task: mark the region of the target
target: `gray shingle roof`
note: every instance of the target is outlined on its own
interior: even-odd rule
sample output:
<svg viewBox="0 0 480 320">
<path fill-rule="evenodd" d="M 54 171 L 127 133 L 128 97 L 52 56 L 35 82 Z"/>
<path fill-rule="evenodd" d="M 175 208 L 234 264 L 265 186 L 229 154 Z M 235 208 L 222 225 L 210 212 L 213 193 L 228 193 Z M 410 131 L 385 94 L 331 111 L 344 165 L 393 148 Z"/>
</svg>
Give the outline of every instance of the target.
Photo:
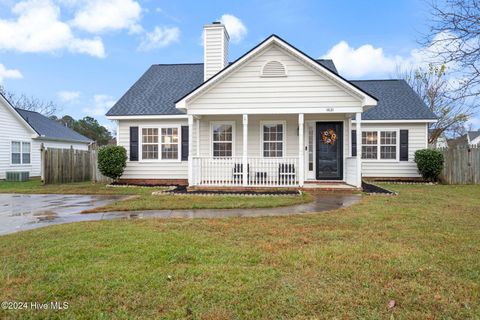
<svg viewBox="0 0 480 320">
<path fill-rule="evenodd" d="M 85 142 L 91 142 L 91 140 L 84 136 L 36 112 L 15 108 L 15 109 L 26 122 L 40 135 L 46 138 L 51 139 Z"/>
<path fill-rule="evenodd" d="M 169 115 L 184 114 L 174 107 L 176 101 L 203 83 L 203 63 L 197 64 L 178 64 L 152 65 L 140 78 L 108 112 L 106 116 L 151 115 Z M 370 120 L 393 120 L 436 119 L 435 115 L 430 111 L 407 83 L 402 80 L 371 80 L 363 81 L 351 81 L 351 83 L 375 97 L 379 100 L 377 107 L 370 109 L 363 114 L 363 119 Z M 316 61 L 337 74 L 336 68 L 332 60 L 322 60 Z"/>
<path fill-rule="evenodd" d="M 480 136 L 480 130 L 476 131 L 468 131 L 467 133 L 470 141 L 474 140 L 475 139 Z"/>
<path fill-rule="evenodd" d="M 408 84 L 403 80 L 359 80 L 355 81 L 349 81 L 357 86 L 376 97 L 378 100 L 377 106 L 363 113 L 362 120 L 411 120 L 436 119 L 435 114 L 429 110 L 422 100 Z"/>
</svg>

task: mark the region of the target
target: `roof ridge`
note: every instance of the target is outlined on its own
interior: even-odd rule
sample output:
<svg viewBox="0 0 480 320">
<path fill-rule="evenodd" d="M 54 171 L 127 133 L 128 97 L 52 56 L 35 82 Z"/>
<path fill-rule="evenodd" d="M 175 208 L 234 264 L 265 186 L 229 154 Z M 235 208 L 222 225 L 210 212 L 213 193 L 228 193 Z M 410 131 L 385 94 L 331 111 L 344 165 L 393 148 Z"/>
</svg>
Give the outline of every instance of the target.
<svg viewBox="0 0 480 320">
<path fill-rule="evenodd" d="M 352 81 L 358 82 L 375 81 L 406 81 L 403 79 L 359 79 L 357 80 L 349 80 Z"/>
<path fill-rule="evenodd" d="M 14 109 L 23 111 L 27 112 L 36 113 L 41 115 L 43 116 L 45 116 L 40 113 L 36 111 L 32 110 L 23 109 L 23 108 L 14 107 Z"/>
<path fill-rule="evenodd" d="M 204 63 L 159 63 L 157 64 L 153 64 L 151 65 L 158 66 L 168 66 L 185 65 L 200 65 Z"/>
</svg>

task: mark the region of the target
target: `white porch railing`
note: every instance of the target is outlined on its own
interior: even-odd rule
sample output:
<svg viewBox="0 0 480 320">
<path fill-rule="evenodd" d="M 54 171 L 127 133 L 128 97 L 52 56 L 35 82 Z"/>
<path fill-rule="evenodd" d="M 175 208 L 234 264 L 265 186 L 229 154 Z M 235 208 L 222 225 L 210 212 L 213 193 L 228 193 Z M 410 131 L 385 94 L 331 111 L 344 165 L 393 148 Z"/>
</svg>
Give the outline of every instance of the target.
<svg viewBox="0 0 480 320">
<path fill-rule="evenodd" d="M 356 186 L 357 182 L 357 157 L 349 157 L 347 158 L 346 159 L 346 183 L 353 186 Z"/>
<path fill-rule="evenodd" d="M 247 158 L 246 173 L 246 181 L 243 181 L 244 176 L 243 171 L 244 166 L 242 157 L 217 158 L 209 157 L 192 157 L 192 180 L 191 185 L 196 186 L 244 186 L 267 187 L 278 187 L 299 186 L 299 162 L 298 158 L 291 157 L 285 158 L 269 158 L 251 157 Z"/>
</svg>

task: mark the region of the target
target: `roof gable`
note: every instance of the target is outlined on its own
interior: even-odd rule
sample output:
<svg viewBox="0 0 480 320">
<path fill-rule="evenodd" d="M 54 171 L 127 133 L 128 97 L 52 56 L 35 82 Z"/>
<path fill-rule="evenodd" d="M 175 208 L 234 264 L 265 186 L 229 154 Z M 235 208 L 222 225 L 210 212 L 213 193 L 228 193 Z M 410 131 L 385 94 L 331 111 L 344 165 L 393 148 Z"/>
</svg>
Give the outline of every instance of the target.
<svg viewBox="0 0 480 320">
<path fill-rule="evenodd" d="M 18 121 L 21 124 L 29 131 L 34 135 L 38 135 L 38 132 L 20 115 L 4 95 L 0 93 L 0 104 L 4 106 Z"/>
<path fill-rule="evenodd" d="M 73 130 L 62 125 L 57 122 L 50 119 L 44 116 L 37 112 L 31 111 L 15 108 L 15 111 L 43 138 L 57 140 L 72 141 L 89 143 L 92 142 L 90 139 L 80 134 Z"/>
<path fill-rule="evenodd" d="M 359 88 L 331 70 L 305 54 L 276 35 L 272 35 L 231 64 L 193 90 L 177 101 L 176 106 L 177 108 L 185 110 L 188 102 L 208 90 L 223 79 L 227 77 L 255 56 L 261 53 L 266 48 L 274 44 L 278 46 L 316 71 L 320 74 L 341 87 L 352 94 L 357 96 L 362 99 L 362 105 L 367 106 L 375 106 L 377 102 L 376 98 L 368 93 Z"/>
</svg>

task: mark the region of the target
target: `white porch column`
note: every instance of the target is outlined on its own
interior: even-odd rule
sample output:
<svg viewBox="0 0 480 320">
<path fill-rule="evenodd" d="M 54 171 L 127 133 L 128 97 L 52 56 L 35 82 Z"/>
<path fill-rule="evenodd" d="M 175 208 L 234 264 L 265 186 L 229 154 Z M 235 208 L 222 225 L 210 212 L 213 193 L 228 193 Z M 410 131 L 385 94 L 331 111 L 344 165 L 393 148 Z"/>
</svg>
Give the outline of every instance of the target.
<svg viewBox="0 0 480 320">
<path fill-rule="evenodd" d="M 357 188 L 361 188 L 362 180 L 362 149 L 362 130 L 361 125 L 362 115 L 359 111 L 356 114 L 356 130 L 357 158 L 357 182 L 356 184 Z"/>
<path fill-rule="evenodd" d="M 299 172 L 299 183 L 300 187 L 303 187 L 304 183 L 304 148 L 305 150 L 304 141 L 304 114 L 299 114 L 298 117 L 299 130 L 298 134 L 299 138 L 299 164 L 298 168 Z"/>
<path fill-rule="evenodd" d="M 197 118 L 196 121 L 196 156 L 199 157 L 200 155 L 200 118 Z"/>
<path fill-rule="evenodd" d="M 348 120 L 348 128 L 347 132 L 350 143 L 348 150 L 348 157 L 352 157 L 352 149 L 353 141 L 351 141 L 352 139 L 351 130 L 352 132 L 352 117 L 349 117 Z"/>
<path fill-rule="evenodd" d="M 242 163 L 243 171 L 242 169 L 243 175 L 243 186 L 248 186 L 248 115 L 244 113 L 243 118 L 243 150 L 242 157 L 243 155 L 242 161 L 243 165 Z"/>
<path fill-rule="evenodd" d="M 188 143 L 188 183 L 190 187 L 194 184 L 193 177 L 193 157 L 192 153 L 193 151 L 193 124 L 194 120 L 193 115 L 188 115 Z"/>
</svg>

